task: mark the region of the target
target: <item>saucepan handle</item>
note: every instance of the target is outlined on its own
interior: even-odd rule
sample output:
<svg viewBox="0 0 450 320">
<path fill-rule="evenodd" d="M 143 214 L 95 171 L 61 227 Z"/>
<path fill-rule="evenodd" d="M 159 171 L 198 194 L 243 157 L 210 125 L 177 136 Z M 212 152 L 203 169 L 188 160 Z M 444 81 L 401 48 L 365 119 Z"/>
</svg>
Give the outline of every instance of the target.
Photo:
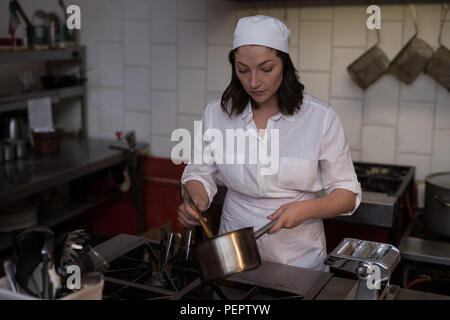
<svg viewBox="0 0 450 320">
<path fill-rule="evenodd" d="M 278 217 L 272 220 L 268 223 L 256 231 L 254 235 L 256 239 L 260 238 L 260 237 L 272 228 L 278 220 Z"/>
</svg>

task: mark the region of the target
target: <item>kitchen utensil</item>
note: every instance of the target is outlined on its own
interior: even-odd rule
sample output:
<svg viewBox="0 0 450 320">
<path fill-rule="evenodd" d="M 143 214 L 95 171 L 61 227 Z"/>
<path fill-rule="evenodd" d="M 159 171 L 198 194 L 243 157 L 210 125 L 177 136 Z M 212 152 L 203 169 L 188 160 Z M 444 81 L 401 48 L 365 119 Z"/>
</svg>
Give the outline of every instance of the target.
<svg viewBox="0 0 450 320">
<path fill-rule="evenodd" d="M 175 235 L 174 246 L 172 254 L 172 257 L 176 257 L 176 256 L 178 253 L 181 246 L 182 238 L 181 233 L 176 233 Z"/>
<path fill-rule="evenodd" d="M 424 216 L 426 225 L 429 230 L 439 235 L 446 237 L 450 237 L 450 172 L 441 172 L 428 175 L 425 180 L 426 181 L 425 192 L 425 211 Z"/>
<path fill-rule="evenodd" d="M 439 47 L 433 55 L 427 64 L 425 71 L 428 74 L 432 77 L 439 83 L 444 86 L 448 90 L 450 90 L 450 50 L 442 44 L 441 40 L 442 32 L 445 21 L 446 16 L 448 9 L 448 4 L 444 3 L 446 4 L 442 4 L 441 17 L 441 22 L 439 34 L 438 39 Z"/>
<path fill-rule="evenodd" d="M 400 251 L 392 245 L 388 244 L 348 238 L 344 238 L 341 242 L 326 258 L 325 264 L 335 268 L 356 274 L 359 280 L 347 296 L 345 300 L 379 300 L 383 299 L 390 300 L 394 299 L 400 288 L 389 284 L 390 276 L 400 260 Z"/>
<path fill-rule="evenodd" d="M 256 240 L 272 228 L 278 219 L 277 217 L 255 232 L 252 227 L 244 228 L 226 233 L 210 238 L 204 240 L 194 245 L 193 252 L 197 262 L 201 280 L 206 282 L 219 280 L 241 272 L 252 270 L 260 266 L 262 262 L 259 252 Z"/>
<path fill-rule="evenodd" d="M 164 253 L 165 253 L 164 260 L 162 261 L 161 268 L 160 272 L 163 273 L 167 264 L 168 258 L 170 251 L 174 235 L 173 232 L 171 232 L 168 238 L 166 246 Z"/>
<path fill-rule="evenodd" d="M 164 228 L 160 228 L 160 250 L 159 248 L 160 254 L 160 258 L 159 260 L 160 268 L 162 268 L 163 259 L 165 258 L 165 249 L 168 237 L 167 232 Z"/>
<path fill-rule="evenodd" d="M 49 271 L 54 267 L 53 258 L 54 234 L 50 229 L 41 226 L 37 226 L 26 230 L 15 237 L 13 244 L 14 251 L 17 258 L 17 279 L 20 286 L 23 289 L 29 294 L 36 297 L 45 298 L 52 298 L 56 288 L 49 283 L 50 278 Z"/>
<path fill-rule="evenodd" d="M 27 142 L 26 140 L 18 139 L 20 140 L 16 140 L 16 155 L 18 159 L 22 159 L 26 157 L 27 153 Z"/>
<path fill-rule="evenodd" d="M 431 46 L 417 36 L 418 34 L 417 18 L 416 11 L 414 4 L 410 3 L 415 29 L 415 33 L 413 36 L 392 61 L 389 68 L 389 72 L 395 76 L 401 81 L 407 84 L 412 83 L 420 73 L 424 70 L 427 63 L 434 53 Z"/>
<path fill-rule="evenodd" d="M 200 211 L 195 204 L 187 188 L 184 184 L 180 184 L 183 190 L 183 195 L 186 200 L 197 214 L 198 216 L 198 220 L 203 228 L 208 238 L 210 238 L 214 236 L 213 232 L 211 231 L 203 217 Z"/>
<path fill-rule="evenodd" d="M 27 27 L 32 27 L 33 25 L 32 23 L 28 17 L 25 13 L 23 9 L 18 1 L 19 0 L 14 0 L 13 2 L 17 10 L 23 19 L 25 20 Z"/>
<path fill-rule="evenodd" d="M 383 75 L 389 68 L 389 60 L 385 53 L 377 46 L 380 42 L 379 30 L 376 28 L 377 36 L 377 43 L 373 46 L 366 52 L 349 65 L 347 69 L 352 78 L 362 89 L 366 89 Z"/>
<path fill-rule="evenodd" d="M 3 153 L 4 161 L 6 162 L 10 161 L 15 160 L 16 156 L 16 147 L 14 141 L 8 139 L 3 141 Z"/>
<path fill-rule="evenodd" d="M 14 263 L 10 260 L 6 260 L 3 264 L 5 274 L 8 281 L 8 283 L 11 289 L 14 293 L 18 293 L 19 291 L 18 285 L 16 279 L 16 267 Z"/>
<path fill-rule="evenodd" d="M 185 248 L 185 260 L 186 262 L 189 261 L 190 252 L 190 248 L 192 239 L 192 230 L 190 227 L 187 233 L 187 238 Z"/>
<path fill-rule="evenodd" d="M 12 139 L 19 139 L 20 130 L 19 127 L 19 122 L 17 118 L 13 117 L 9 119 L 9 138 Z"/>
</svg>

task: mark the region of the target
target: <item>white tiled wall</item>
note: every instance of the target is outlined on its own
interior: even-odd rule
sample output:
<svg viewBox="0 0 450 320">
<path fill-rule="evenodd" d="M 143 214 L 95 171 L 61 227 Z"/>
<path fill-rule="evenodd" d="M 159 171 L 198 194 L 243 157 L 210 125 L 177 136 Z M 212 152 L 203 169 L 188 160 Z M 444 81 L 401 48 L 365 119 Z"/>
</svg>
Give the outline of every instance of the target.
<svg viewBox="0 0 450 320">
<path fill-rule="evenodd" d="M 392 76 L 386 74 L 364 92 L 350 78 L 346 70 L 348 65 L 377 41 L 376 31 L 366 30 L 366 6 L 296 6 L 294 1 L 244 2 L 221 0 L 75 0 L 82 8 L 82 23 L 81 42 L 87 46 L 89 83 L 88 110 L 89 134 L 94 137 L 113 137 L 115 130 L 137 129 L 139 139 L 150 142 L 151 155 L 168 158 L 173 145 L 170 141 L 170 132 L 179 126 L 192 130 L 194 120 L 199 120 L 206 105 L 211 100 L 219 97 L 229 81 L 231 72 L 227 57 L 237 19 L 245 15 L 268 14 L 283 20 L 291 30 L 290 48 L 292 59 L 308 92 L 329 103 L 339 114 L 355 160 L 413 165 L 417 168 L 417 179 L 423 179 L 431 172 L 450 170 L 450 93 L 429 76 L 422 73 L 411 85 L 402 84 Z M 409 5 L 381 5 L 382 26 L 379 46 L 392 60 L 414 33 Z M 417 6 L 419 36 L 436 49 L 440 10 L 440 4 L 421 4 Z M 21 0 L 26 11 L 30 16 L 38 7 L 59 12 L 56 1 Z M 450 15 L 447 16 L 442 39 L 444 44 L 450 48 Z M 0 83 L 4 89 L 16 83 L 0 73 Z M 0 10 L 0 21 L 7 21 L 7 10 Z M 0 30 L 0 36 L 6 37 L 6 27 Z M 11 66 L 2 66 L 3 70 L 12 71 Z"/>
</svg>

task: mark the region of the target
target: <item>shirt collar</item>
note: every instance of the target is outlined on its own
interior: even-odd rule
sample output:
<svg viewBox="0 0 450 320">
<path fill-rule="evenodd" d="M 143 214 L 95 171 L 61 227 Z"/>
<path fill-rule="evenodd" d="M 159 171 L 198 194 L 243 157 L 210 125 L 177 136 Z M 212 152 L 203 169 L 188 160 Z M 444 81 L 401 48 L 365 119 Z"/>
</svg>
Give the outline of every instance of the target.
<svg viewBox="0 0 450 320">
<path fill-rule="evenodd" d="M 241 116 L 243 120 L 244 119 L 248 121 L 247 122 L 251 120 L 253 115 L 252 109 L 251 106 L 251 102 L 249 101 Z M 272 117 L 270 117 L 274 120 L 278 120 L 281 117 L 291 122 L 294 122 L 295 117 L 295 113 L 291 115 L 285 115 L 280 112 Z"/>
</svg>

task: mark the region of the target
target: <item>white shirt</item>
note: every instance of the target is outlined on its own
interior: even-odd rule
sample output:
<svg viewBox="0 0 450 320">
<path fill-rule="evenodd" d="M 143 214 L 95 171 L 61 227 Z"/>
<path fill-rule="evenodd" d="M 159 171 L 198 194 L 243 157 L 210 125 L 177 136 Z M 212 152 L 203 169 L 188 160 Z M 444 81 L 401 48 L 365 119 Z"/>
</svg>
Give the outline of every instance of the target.
<svg viewBox="0 0 450 320">
<path fill-rule="evenodd" d="M 279 166 L 277 174 L 261 175 L 261 165 L 259 160 L 257 164 L 230 164 L 214 162 L 209 164 L 187 164 L 182 177 L 182 183 L 192 180 L 197 180 L 203 183 L 209 198 L 210 204 L 217 191 L 216 181 L 221 180 L 228 190 L 224 203 L 219 232 L 222 233 L 246 227 L 253 227 L 257 229 L 269 222 L 267 217 L 282 205 L 290 202 L 307 200 L 317 198 L 316 193 L 323 190 L 327 195 L 336 188 L 348 189 L 356 195 L 355 211 L 361 200 L 361 189 L 353 165 L 349 145 L 345 137 L 343 128 L 336 112 L 324 102 L 305 93 L 300 110 L 289 117 L 280 113 L 268 119 L 264 138 L 258 136 L 250 102 L 242 114 L 230 117 L 222 111 L 219 99 L 207 104 L 202 120 L 203 132 L 210 128 L 217 128 L 225 135 L 225 129 L 242 129 L 249 133 L 249 138 L 257 140 L 258 146 L 271 145 L 271 129 L 279 129 Z M 326 256 L 326 243 L 322 219 L 311 219 L 292 229 L 283 229 L 273 234 L 265 234 L 257 241 L 262 260 L 320 270 L 329 270 L 323 263 Z"/>
</svg>

